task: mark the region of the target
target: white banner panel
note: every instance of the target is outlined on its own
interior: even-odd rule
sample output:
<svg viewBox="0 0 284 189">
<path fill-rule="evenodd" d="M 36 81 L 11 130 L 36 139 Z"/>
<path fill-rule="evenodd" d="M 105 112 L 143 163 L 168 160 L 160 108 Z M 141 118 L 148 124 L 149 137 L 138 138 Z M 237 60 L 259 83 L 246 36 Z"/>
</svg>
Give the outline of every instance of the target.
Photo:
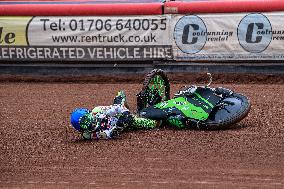
<svg viewBox="0 0 284 189">
<path fill-rule="evenodd" d="M 149 16 L 117 16 L 113 17 L 102 16 L 60 17 L 56 16 L 52 17 L 1 17 L 0 22 L 4 39 L 0 48 L 0 59 L 11 60 L 19 59 L 24 60 L 90 60 L 94 61 L 117 60 L 141 60 L 164 59 L 172 59 L 172 42 L 170 36 L 170 15 L 153 15 Z"/>
<path fill-rule="evenodd" d="M 222 60 L 280 60 L 284 59 L 284 24 L 284 12 L 278 12 L 274 13 L 253 13 L 247 14 L 243 13 L 237 14 L 189 15 L 177 15 L 172 17 L 172 27 L 171 31 L 173 34 L 173 52 L 175 60 Z"/>
<path fill-rule="evenodd" d="M 92 45 L 103 46 L 121 46 L 125 45 L 129 46 L 134 45 L 170 45 L 170 39 L 161 34 L 169 33 L 169 19 L 165 16 L 158 16 L 149 16 L 109 17 L 37 17 L 33 18 L 29 25 L 27 33 L 29 41 L 29 45 L 41 45 L 43 44 L 55 46 L 88 46 Z"/>
</svg>

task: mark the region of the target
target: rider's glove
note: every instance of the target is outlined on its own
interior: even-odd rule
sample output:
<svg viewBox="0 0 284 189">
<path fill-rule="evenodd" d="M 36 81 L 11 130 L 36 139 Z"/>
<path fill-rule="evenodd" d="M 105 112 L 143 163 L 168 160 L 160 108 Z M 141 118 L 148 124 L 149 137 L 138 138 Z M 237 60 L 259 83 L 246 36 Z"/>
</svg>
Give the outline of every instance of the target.
<svg viewBox="0 0 284 189">
<path fill-rule="evenodd" d="M 123 129 L 124 128 L 120 127 L 114 126 L 114 127 L 110 129 L 109 138 L 113 138 L 111 139 L 115 138 L 118 138 L 121 133 Z"/>
<path fill-rule="evenodd" d="M 96 133 L 96 138 L 99 139 L 109 139 L 109 131 L 107 130 L 103 131 L 100 131 Z"/>
<path fill-rule="evenodd" d="M 92 133 L 88 131 L 84 131 L 83 133 L 82 131 L 82 138 L 86 140 L 91 140 L 92 138 Z"/>
<path fill-rule="evenodd" d="M 118 128 L 122 128 L 119 130 L 122 130 L 126 128 L 130 127 L 131 123 L 132 123 L 133 117 L 130 113 L 129 111 L 126 111 L 122 113 L 118 119 L 116 123 L 116 125 Z"/>
</svg>

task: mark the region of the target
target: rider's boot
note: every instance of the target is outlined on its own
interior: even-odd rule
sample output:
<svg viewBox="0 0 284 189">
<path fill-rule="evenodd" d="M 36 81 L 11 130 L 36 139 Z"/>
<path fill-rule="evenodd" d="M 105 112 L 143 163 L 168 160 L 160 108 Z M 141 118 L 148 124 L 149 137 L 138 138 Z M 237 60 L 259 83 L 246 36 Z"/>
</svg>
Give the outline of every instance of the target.
<svg viewBox="0 0 284 189">
<path fill-rule="evenodd" d="M 161 125 L 161 121 L 153 120 L 145 118 L 137 117 L 138 116 L 133 116 L 132 127 L 136 129 L 151 129 L 159 127 Z"/>
<path fill-rule="evenodd" d="M 117 105 L 122 105 L 129 109 L 129 106 L 127 102 L 126 96 L 124 92 L 125 91 L 119 91 L 114 99 L 114 103 L 112 104 Z"/>
</svg>

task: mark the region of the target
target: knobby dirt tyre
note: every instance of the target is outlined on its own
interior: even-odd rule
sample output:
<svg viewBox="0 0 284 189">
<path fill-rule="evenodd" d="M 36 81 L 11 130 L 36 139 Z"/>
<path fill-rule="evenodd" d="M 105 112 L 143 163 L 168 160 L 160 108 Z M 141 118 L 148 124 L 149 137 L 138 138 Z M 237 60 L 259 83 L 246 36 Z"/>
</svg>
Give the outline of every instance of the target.
<svg viewBox="0 0 284 189">
<path fill-rule="evenodd" d="M 154 96 L 155 92 L 159 92 L 158 93 L 161 97 L 160 101 L 165 101 L 170 99 L 170 84 L 167 76 L 163 70 L 159 69 L 155 69 L 153 70 L 147 74 L 143 82 L 143 85 L 142 90 L 137 96 L 137 109 L 138 111 L 142 110 L 142 109 L 150 106 L 154 104 L 149 103 Z"/>
<path fill-rule="evenodd" d="M 210 114 L 209 118 L 207 120 L 201 127 L 203 129 L 213 130 L 230 128 L 230 126 L 234 125 L 239 122 L 247 116 L 250 110 L 251 104 L 250 105 L 250 100 L 245 96 L 241 94 L 235 93 L 228 97 L 222 100 L 226 103 L 226 99 L 228 101 L 234 101 L 238 103 L 240 107 L 235 107 L 231 106 L 231 112 L 229 111 L 226 115 L 226 112 L 225 108 L 217 108 L 213 110 Z M 218 119 L 218 118 L 222 113 L 225 114 L 222 119 Z"/>
</svg>

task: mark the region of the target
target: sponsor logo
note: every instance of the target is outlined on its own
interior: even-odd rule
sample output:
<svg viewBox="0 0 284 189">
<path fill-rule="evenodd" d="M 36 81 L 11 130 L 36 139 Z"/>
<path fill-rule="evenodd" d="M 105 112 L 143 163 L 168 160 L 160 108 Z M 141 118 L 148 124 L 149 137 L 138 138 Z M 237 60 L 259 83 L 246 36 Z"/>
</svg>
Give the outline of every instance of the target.
<svg viewBox="0 0 284 189">
<path fill-rule="evenodd" d="M 202 50 L 207 40 L 207 30 L 206 26 L 201 18 L 197 16 L 193 15 L 188 15 L 190 16 L 184 16 L 178 20 L 178 21 L 175 26 L 174 33 L 174 39 L 177 46 L 182 52 L 189 54 L 193 54 L 197 53 Z"/>
<path fill-rule="evenodd" d="M 26 30 L 28 23 L 31 18 L 32 17 L 0 17 L 0 45 L 4 46 L 19 45 L 27 45 L 26 36 Z"/>
<path fill-rule="evenodd" d="M 272 29 L 271 24 L 267 17 L 261 14 L 257 13 L 252 13 L 254 14 L 249 14 L 244 17 L 240 22 L 237 30 L 237 34 L 239 42 L 243 49 L 249 52 L 254 53 L 259 53 L 265 50 L 269 45 L 272 39 Z"/>
<path fill-rule="evenodd" d="M 3 27 L 0 27 L 0 44 L 3 45 L 9 45 L 14 43 L 15 41 L 16 34 L 13 32 L 6 32 Z"/>
</svg>

